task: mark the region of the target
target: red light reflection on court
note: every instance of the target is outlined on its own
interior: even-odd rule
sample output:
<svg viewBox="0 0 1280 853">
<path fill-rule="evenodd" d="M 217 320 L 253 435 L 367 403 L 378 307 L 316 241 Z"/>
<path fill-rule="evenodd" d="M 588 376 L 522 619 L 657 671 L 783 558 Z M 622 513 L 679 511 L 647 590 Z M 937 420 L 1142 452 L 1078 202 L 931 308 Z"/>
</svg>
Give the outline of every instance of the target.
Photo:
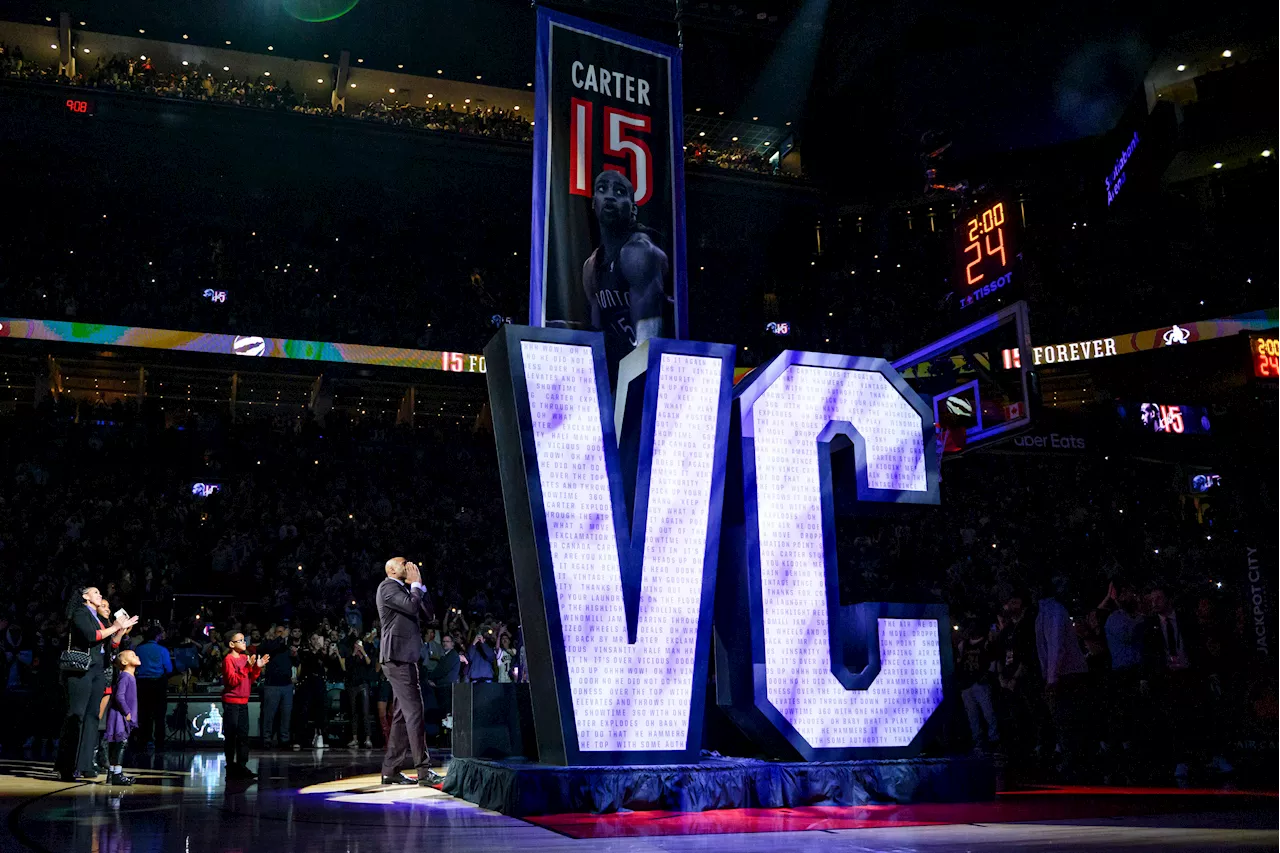
<svg viewBox="0 0 1280 853">
<path fill-rule="evenodd" d="M 611 814 L 565 814 L 524 818 L 529 822 L 577 839 L 645 836 L 700 835 L 884 828 L 978 823 L 1001 823 L 1092 818 L 1109 818 L 1177 812 L 1194 808 L 1196 799 L 1214 798 L 1213 808 L 1222 809 L 1227 798 L 1242 806 L 1255 805 L 1258 798 L 1277 798 L 1276 792 L 1247 792 L 1206 789 L 1045 787 L 1002 793 L 992 802 L 945 804 L 838 806 L 813 806 L 777 809 L 732 809 L 697 812 L 647 811 Z"/>
</svg>

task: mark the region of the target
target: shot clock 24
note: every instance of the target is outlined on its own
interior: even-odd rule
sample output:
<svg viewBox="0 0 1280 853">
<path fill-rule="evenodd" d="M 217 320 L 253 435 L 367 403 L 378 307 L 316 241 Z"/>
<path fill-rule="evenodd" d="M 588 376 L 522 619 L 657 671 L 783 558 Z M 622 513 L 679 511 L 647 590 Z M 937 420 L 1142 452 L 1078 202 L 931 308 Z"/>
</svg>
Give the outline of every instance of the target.
<svg viewBox="0 0 1280 853">
<path fill-rule="evenodd" d="M 1280 377 L 1280 338 L 1274 335 L 1250 336 L 1251 356 L 1254 377 L 1274 379 Z"/>
<path fill-rule="evenodd" d="M 956 263 L 954 288 L 963 309 L 1002 291 L 1008 296 L 1010 286 L 1015 283 L 1015 269 L 1018 258 L 1016 217 L 1017 209 L 1004 199 L 995 199 L 968 209 L 960 218 L 955 231 Z"/>
</svg>

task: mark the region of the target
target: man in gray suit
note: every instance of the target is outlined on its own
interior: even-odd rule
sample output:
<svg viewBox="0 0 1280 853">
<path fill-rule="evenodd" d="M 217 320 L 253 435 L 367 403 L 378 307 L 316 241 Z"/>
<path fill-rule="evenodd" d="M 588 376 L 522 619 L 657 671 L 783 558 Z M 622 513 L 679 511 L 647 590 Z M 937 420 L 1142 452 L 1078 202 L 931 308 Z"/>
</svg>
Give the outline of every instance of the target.
<svg viewBox="0 0 1280 853">
<path fill-rule="evenodd" d="M 422 637 L 420 621 L 432 618 L 431 605 L 417 565 L 400 556 L 388 560 L 385 567 L 387 578 L 378 586 L 377 607 L 381 625 L 380 662 L 393 691 L 395 708 L 382 767 L 382 784 L 415 784 L 415 780 L 401 773 L 399 769 L 411 759 L 418 769 L 417 785 L 426 786 L 440 784 L 444 779 L 431 771 L 425 739 L 424 712 L 418 669 Z"/>
</svg>

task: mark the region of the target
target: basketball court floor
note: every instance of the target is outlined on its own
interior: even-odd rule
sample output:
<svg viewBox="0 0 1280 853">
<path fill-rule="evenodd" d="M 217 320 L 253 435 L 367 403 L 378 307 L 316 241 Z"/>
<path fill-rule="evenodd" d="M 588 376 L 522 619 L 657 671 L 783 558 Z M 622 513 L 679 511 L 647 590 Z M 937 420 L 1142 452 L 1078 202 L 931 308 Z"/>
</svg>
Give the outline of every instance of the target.
<svg viewBox="0 0 1280 853">
<path fill-rule="evenodd" d="M 0 832 L 0 850 L 99 853 L 242 851 L 246 853 L 436 851 L 455 853 L 508 851 L 605 851 L 769 851 L 925 851 L 943 853 L 978 850 L 1199 851 L 1277 850 L 1277 799 L 1274 792 L 1157 789 L 1045 788 L 1003 793 L 994 803 L 721 811 L 692 814 L 642 812 L 608 815 L 566 815 L 521 820 L 486 811 L 432 789 L 379 786 L 377 752 L 333 750 L 256 754 L 249 763 L 262 777 L 256 785 L 225 784 L 221 753 L 166 753 L 148 759 L 151 766 L 126 770 L 139 778 L 134 788 L 57 783 L 47 762 L 0 760 L 0 804 L 6 824 Z"/>
</svg>

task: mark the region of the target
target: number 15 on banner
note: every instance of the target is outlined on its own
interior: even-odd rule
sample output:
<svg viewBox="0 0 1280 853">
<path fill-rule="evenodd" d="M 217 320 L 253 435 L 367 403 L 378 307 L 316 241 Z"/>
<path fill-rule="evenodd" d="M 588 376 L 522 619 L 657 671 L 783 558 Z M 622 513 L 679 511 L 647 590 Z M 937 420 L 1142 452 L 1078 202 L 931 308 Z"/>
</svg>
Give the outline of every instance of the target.
<svg viewBox="0 0 1280 853">
<path fill-rule="evenodd" d="M 623 173 L 629 178 L 635 191 L 635 203 L 641 207 L 651 199 L 653 187 L 653 170 L 652 157 L 648 145 L 635 134 L 648 134 L 651 130 L 650 117 L 604 106 L 603 111 L 603 150 L 605 156 L 627 161 L 626 167 L 611 163 L 603 164 L 604 169 Z M 590 197 L 593 192 L 592 183 L 595 172 L 592 161 L 594 124 L 593 119 L 594 105 L 586 100 L 571 98 L 570 194 Z"/>
</svg>

